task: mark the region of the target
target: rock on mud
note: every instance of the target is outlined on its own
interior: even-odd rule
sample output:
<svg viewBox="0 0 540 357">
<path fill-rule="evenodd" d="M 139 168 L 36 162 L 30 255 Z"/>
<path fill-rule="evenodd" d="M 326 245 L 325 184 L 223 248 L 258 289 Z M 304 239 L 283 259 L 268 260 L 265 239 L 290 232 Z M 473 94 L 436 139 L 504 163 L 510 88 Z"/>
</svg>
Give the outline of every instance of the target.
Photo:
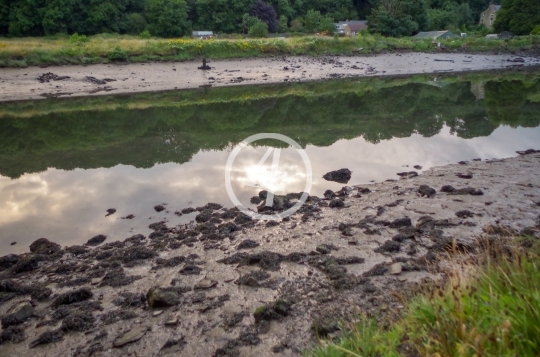
<svg viewBox="0 0 540 357">
<path fill-rule="evenodd" d="M 430 198 L 436 195 L 436 190 L 431 187 L 427 185 L 421 185 L 418 189 L 418 191 L 417 191 L 422 197 L 426 197 Z"/>
<path fill-rule="evenodd" d="M 135 342 L 139 340 L 145 335 L 148 330 L 148 327 L 144 326 L 140 326 L 132 329 L 125 333 L 117 337 L 113 343 L 113 347 L 114 347 L 118 348 L 128 344 L 131 343 Z"/>
<path fill-rule="evenodd" d="M 14 325 L 18 325 L 22 323 L 33 315 L 34 311 L 34 307 L 28 302 L 23 302 L 12 307 L 11 311 L 6 315 L 1 318 L 1 324 L 4 329 L 8 327 Z"/>
<path fill-rule="evenodd" d="M 107 237 L 104 235 L 100 234 L 89 239 L 86 244 L 88 246 L 96 246 L 102 243 L 106 240 Z"/>
<path fill-rule="evenodd" d="M 45 238 L 39 238 L 39 239 L 33 242 L 30 246 L 30 251 L 35 254 L 37 254 L 50 255 L 60 251 L 61 250 L 61 246 L 59 244 L 52 242 Z"/>
<path fill-rule="evenodd" d="M 332 181 L 345 184 L 348 183 L 351 178 L 351 176 L 352 172 L 348 169 L 344 168 L 345 169 L 341 169 L 329 172 L 324 175 L 323 176 L 324 179 L 328 181 Z"/>
<path fill-rule="evenodd" d="M 180 294 L 176 291 L 168 289 L 164 289 L 159 287 L 150 288 L 146 296 L 149 306 L 154 308 L 159 307 L 168 307 L 178 305 L 180 302 Z"/>
</svg>

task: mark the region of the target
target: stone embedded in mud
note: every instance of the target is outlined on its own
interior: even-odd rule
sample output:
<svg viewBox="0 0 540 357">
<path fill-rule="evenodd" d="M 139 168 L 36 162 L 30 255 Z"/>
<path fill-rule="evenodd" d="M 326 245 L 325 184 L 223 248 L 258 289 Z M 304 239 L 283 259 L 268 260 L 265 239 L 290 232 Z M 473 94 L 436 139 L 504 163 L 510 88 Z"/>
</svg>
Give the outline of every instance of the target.
<svg viewBox="0 0 540 357">
<path fill-rule="evenodd" d="M 160 307 L 168 307 L 178 305 L 180 302 L 180 295 L 178 291 L 171 289 L 157 287 L 153 287 L 149 289 L 149 290 L 146 296 L 149 306 L 153 308 Z"/>
<path fill-rule="evenodd" d="M 316 247 L 316 251 L 322 254 L 330 254 L 332 250 L 338 250 L 338 248 L 332 244 L 321 244 Z"/>
<path fill-rule="evenodd" d="M 363 273 L 362 276 L 366 277 L 375 276 L 380 276 L 385 274 L 388 270 L 388 268 L 383 264 L 385 263 L 382 263 L 375 265 L 373 268 L 368 271 Z"/>
<path fill-rule="evenodd" d="M 86 331 L 92 328 L 95 321 L 95 318 L 91 312 L 86 312 L 75 312 L 69 315 L 65 318 L 63 320 L 61 327 L 60 327 L 62 331 Z"/>
<path fill-rule="evenodd" d="M 44 344 L 48 344 L 56 342 L 63 340 L 63 336 L 62 332 L 57 330 L 58 331 L 47 331 L 43 333 L 36 339 L 31 342 L 30 341 L 29 347 L 32 348 L 36 347 L 36 346 Z"/>
<path fill-rule="evenodd" d="M 205 209 L 195 217 L 195 220 L 200 223 L 208 222 L 212 217 L 213 211 L 208 209 Z"/>
<path fill-rule="evenodd" d="M 194 264 L 187 264 L 178 272 L 183 275 L 199 275 L 202 270 L 201 268 Z"/>
<path fill-rule="evenodd" d="M 380 253 L 387 252 L 393 253 L 398 252 L 399 252 L 401 248 L 400 244 L 398 242 L 391 240 L 387 240 L 378 248 L 373 251 Z"/>
<path fill-rule="evenodd" d="M 112 208 L 108 209 L 107 210 L 107 215 L 105 217 L 109 216 L 115 213 L 116 213 L 116 209 Z"/>
<path fill-rule="evenodd" d="M 442 186 L 442 187 L 440 191 L 442 192 L 446 192 L 448 193 L 456 191 L 456 190 L 453 186 L 449 185 L 446 185 Z"/>
<path fill-rule="evenodd" d="M 463 218 L 467 218 L 474 217 L 475 214 L 472 212 L 468 210 L 462 210 L 455 213 L 457 217 Z"/>
<path fill-rule="evenodd" d="M 92 298 L 93 294 L 91 290 L 87 288 L 81 288 L 81 289 L 70 291 L 59 295 L 53 302 L 51 306 L 54 308 L 57 308 L 62 305 L 67 305 L 86 300 Z"/>
<path fill-rule="evenodd" d="M 15 326 L 10 326 L 3 330 L 0 334 L 0 345 L 4 343 L 19 343 L 25 340 L 26 338 L 24 331 L 24 328 Z"/>
<path fill-rule="evenodd" d="M 209 289 L 217 285 L 217 281 L 210 279 L 205 278 L 195 284 L 194 289 L 197 290 L 202 290 Z"/>
<path fill-rule="evenodd" d="M 483 191 L 482 190 L 469 187 L 464 188 L 458 189 L 447 193 L 450 195 L 483 195 Z"/>
<path fill-rule="evenodd" d="M 121 297 L 115 299 L 112 301 L 114 305 L 127 308 L 130 307 L 141 307 L 145 306 L 146 302 L 146 297 L 143 293 L 124 292 L 117 294 Z"/>
<path fill-rule="evenodd" d="M 186 343 L 183 337 L 179 339 L 169 339 L 160 350 L 160 355 L 165 355 L 173 353 L 177 353 L 182 351 Z"/>
<path fill-rule="evenodd" d="M 328 181 L 332 181 L 340 183 L 348 183 L 351 178 L 351 171 L 347 169 L 341 169 L 333 171 L 326 173 L 323 177 L 324 179 Z"/>
<path fill-rule="evenodd" d="M 16 305 L 11 308 L 7 315 L 1 317 L 1 322 L 2 328 L 6 328 L 9 326 L 18 325 L 22 323 L 32 316 L 34 312 L 34 307 L 28 302 L 23 302 Z"/>
<path fill-rule="evenodd" d="M 104 235 L 100 234 L 89 239 L 86 244 L 88 246 L 96 246 L 102 243 L 106 240 L 107 237 Z"/>
<path fill-rule="evenodd" d="M 2 271 L 7 269 L 15 265 L 19 260 L 19 256 L 15 254 L 9 254 L 4 256 L 0 257 L 0 271 Z"/>
<path fill-rule="evenodd" d="M 286 300 L 280 299 L 273 303 L 262 306 L 256 309 L 254 313 L 254 317 L 256 322 L 258 323 L 262 321 L 268 321 L 273 320 L 280 319 L 289 315 L 290 313 L 292 303 Z"/>
<path fill-rule="evenodd" d="M 404 218 L 400 218 L 396 219 L 390 223 L 389 227 L 392 228 L 398 228 L 402 227 L 411 226 L 412 224 L 411 219 L 408 217 L 402 217 Z"/>
<path fill-rule="evenodd" d="M 237 247 L 238 250 L 243 249 L 249 249 L 258 247 L 260 244 L 257 242 L 253 240 L 248 239 L 241 242 L 240 243 Z"/>
<path fill-rule="evenodd" d="M 249 286 L 253 287 L 257 287 L 261 286 L 261 282 L 270 278 L 270 274 L 264 271 L 258 270 L 257 271 L 253 271 L 241 276 L 236 282 L 236 284 L 241 285 Z"/>
<path fill-rule="evenodd" d="M 139 340 L 145 335 L 148 330 L 148 326 L 140 326 L 135 328 L 134 328 L 116 338 L 113 343 L 113 347 L 117 348 L 122 347 L 125 345 L 135 342 Z"/>
<path fill-rule="evenodd" d="M 457 173 L 459 174 L 456 174 L 457 177 L 465 179 L 472 179 L 473 177 L 473 175 L 469 173 L 467 174 Z"/>
<path fill-rule="evenodd" d="M 182 209 L 181 212 L 183 214 L 188 214 L 192 213 L 196 211 L 196 209 L 191 207 L 187 207 L 189 208 Z"/>
<path fill-rule="evenodd" d="M 334 208 L 339 208 L 344 207 L 345 204 L 344 203 L 341 199 L 334 199 L 330 202 L 329 207 Z"/>
<path fill-rule="evenodd" d="M 430 198 L 436 195 L 436 190 L 431 187 L 427 185 L 422 185 L 418 188 L 417 192 L 423 197 L 426 197 Z"/>
<path fill-rule="evenodd" d="M 331 190 L 326 190 L 323 195 L 325 198 L 330 199 L 334 198 L 337 195 Z"/>
<path fill-rule="evenodd" d="M 165 210 L 165 209 L 164 205 L 159 204 L 159 205 L 154 206 L 154 210 L 157 212 L 161 212 Z"/>
<path fill-rule="evenodd" d="M 61 250 L 61 246 L 59 244 L 52 242 L 45 238 L 40 238 L 32 243 L 30 246 L 30 251 L 35 254 L 37 254 L 50 255 L 60 251 Z"/>
</svg>

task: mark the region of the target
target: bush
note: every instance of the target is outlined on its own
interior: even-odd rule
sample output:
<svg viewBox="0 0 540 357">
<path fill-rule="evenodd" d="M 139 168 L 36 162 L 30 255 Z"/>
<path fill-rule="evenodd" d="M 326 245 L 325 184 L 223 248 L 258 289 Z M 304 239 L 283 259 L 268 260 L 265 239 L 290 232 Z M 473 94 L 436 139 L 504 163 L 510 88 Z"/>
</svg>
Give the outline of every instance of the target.
<svg viewBox="0 0 540 357">
<path fill-rule="evenodd" d="M 131 13 L 133 14 L 129 14 L 126 16 L 125 25 L 125 32 L 129 34 L 138 34 L 145 30 L 147 23 L 145 18 L 142 14 L 138 13 Z"/>
<path fill-rule="evenodd" d="M 118 46 L 115 49 L 107 53 L 107 58 L 111 61 L 116 62 L 127 61 L 128 57 L 128 54 Z"/>
<path fill-rule="evenodd" d="M 531 32 L 531 35 L 540 35 L 540 25 L 536 26 Z"/>
<path fill-rule="evenodd" d="M 257 19 L 254 23 L 249 29 L 248 34 L 252 37 L 267 37 L 268 33 L 268 25 L 262 21 Z"/>
<path fill-rule="evenodd" d="M 147 30 L 145 30 L 139 34 L 139 37 L 143 39 L 150 39 L 151 37 L 151 33 Z"/>
<path fill-rule="evenodd" d="M 78 33 L 74 33 L 74 34 L 70 36 L 69 41 L 71 43 L 84 43 L 89 41 L 89 40 L 86 35 L 79 35 Z"/>
</svg>

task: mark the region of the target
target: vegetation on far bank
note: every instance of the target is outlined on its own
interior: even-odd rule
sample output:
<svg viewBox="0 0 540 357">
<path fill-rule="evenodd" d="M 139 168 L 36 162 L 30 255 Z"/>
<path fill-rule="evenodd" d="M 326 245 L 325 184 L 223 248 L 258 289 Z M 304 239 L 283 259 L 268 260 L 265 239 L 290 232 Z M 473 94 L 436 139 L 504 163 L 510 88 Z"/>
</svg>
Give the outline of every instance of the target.
<svg viewBox="0 0 540 357">
<path fill-rule="evenodd" d="M 239 58 L 292 55 L 338 55 L 371 54 L 400 51 L 432 52 L 437 51 L 484 52 L 501 52 L 531 50 L 540 48 L 540 35 L 521 36 L 506 40 L 491 40 L 478 36 L 452 38 L 440 41 L 444 49 L 437 49 L 430 39 L 400 38 L 384 37 L 380 35 L 363 34 L 352 38 L 324 37 L 320 36 L 253 39 L 248 38 L 197 40 L 189 39 L 161 39 L 155 38 L 145 39 L 133 36 L 107 35 L 98 35 L 90 37 L 77 35 L 52 37 L 48 38 L 0 39 L 0 67 L 18 67 L 51 65 L 141 62 L 156 61 L 186 61 L 204 57 L 212 59 Z"/>
<path fill-rule="evenodd" d="M 405 302 L 405 312 L 395 323 L 379 323 L 374 319 L 361 319 L 361 323 L 351 326 L 340 339 L 322 341 L 322 345 L 306 353 L 308 357 L 395 357 L 399 356 L 490 357 L 510 356 L 533 357 L 540 355 L 540 285 L 539 242 L 538 238 L 521 239 L 521 247 L 500 237 L 505 243 L 492 243 L 495 247 L 486 244 L 485 251 L 473 258 L 478 264 L 478 270 L 467 273 L 463 266 L 456 265 L 450 273 L 445 287 L 431 289 L 429 293 Z"/>
</svg>

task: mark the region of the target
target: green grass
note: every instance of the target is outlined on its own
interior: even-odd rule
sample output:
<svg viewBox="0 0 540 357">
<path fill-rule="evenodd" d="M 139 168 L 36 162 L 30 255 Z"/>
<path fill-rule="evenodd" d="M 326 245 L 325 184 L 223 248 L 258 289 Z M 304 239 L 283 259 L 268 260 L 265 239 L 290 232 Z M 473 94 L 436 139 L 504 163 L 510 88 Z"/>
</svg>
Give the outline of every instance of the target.
<svg viewBox="0 0 540 357">
<path fill-rule="evenodd" d="M 205 57 L 214 59 L 259 57 L 281 55 L 321 55 L 326 54 L 337 55 L 370 54 L 400 51 L 414 51 L 429 52 L 438 51 L 430 40 L 419 40 L 412 38 L 387 38 L 377 35 L 363 35 L 353 38 L 341 38 L 306 36 L 283 39 L 275 38 L 253 39 L 214 39 L 210 40 L 142 38 L 132 36 L 103 34 L 86 38 L 65 36 L 36 38 L 0 38 L 0 67 L 18 67 L 46 65 L 105 63 L 123 61 L 136 62 L 159 61 L 183 61 Z M 505 52 L 540 48 L 540 35 L 529 35 L 507 40 L 489 40 L 478 36 L 462 37 L 440 41 L 447 51 L 486 52 L 492 51 Z"/>
<path fill-rule="evenodd" d="M 537 244 L 536 248 L 526 251 L 515 248 L 510 258 L 500 250 L 496 257 L 489 257 L 476 272 L 474 277 L 451 278 L 446 288 L 434 290 L 407 303 L 406 311 L 400 319 L 388 328 L 384 328 L 374 320 L 366 319 L 354 326 L 339 341 L 323 341 L 320 347 L 306 353 L 306 356 L 322 357 L 355 356 L 369 357 L 374 356 L 437 356 L 441 357 L 490 356 L 505 356 L 536 357 L 540 355 L 540 264 Z M 490 253 L 496 250 L 490 249 Z"/>
</svg>

